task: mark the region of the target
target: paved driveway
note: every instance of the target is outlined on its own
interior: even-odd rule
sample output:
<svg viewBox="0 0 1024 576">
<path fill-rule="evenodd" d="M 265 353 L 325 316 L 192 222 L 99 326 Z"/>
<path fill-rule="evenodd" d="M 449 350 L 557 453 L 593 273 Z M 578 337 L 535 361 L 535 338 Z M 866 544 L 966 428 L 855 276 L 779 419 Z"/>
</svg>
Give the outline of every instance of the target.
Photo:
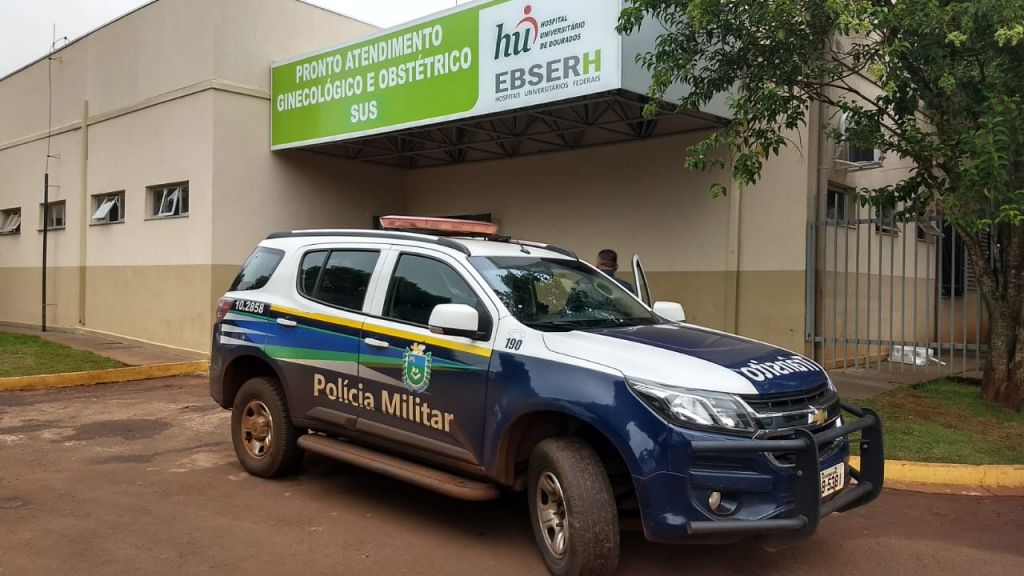
<svg viewBox="0 0 1024 576">
<path fill-rule="evenodd" d="M 0 574 L 22 576 L 64 574 L 130 575 L 225 574 L 536 574 L 544 572 L 529 529 L 524 498 L 516 494 L 483 504 L 457 501 L 340 464 L 309 456 L 303 474 L 275 482 L 249 477 L 237 464 L 230 446 L 229 415 L 210 402 L 204 378 L 189 377 L 65 390 L 0 394 Z M 664 546 L 645 543 L 639 534 L 624 535 L 620 574 L 659 574 L 829 576 L 841 574 L 1024 575 L 1024 498 L 947 496 L 888 491 L 874 505 L 828 520 L 811 540 L 774 554 L 740 544 L 721 547 Z"/>
</svg>

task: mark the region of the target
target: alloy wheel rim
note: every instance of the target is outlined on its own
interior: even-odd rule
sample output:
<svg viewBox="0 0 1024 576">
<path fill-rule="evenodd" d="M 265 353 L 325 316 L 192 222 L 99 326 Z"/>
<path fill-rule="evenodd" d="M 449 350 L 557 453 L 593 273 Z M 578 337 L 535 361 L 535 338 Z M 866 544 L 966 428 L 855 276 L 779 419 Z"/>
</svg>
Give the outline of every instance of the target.
<svg viewBox="0 0 1024 576">
<path fill-rule="evenodd" d="M 536 493 L 536 503 L 538 524 L 549 552 L 556 558 L 564 558 L 568 549 L 568 540 L 569 536 L 568 517 L 563 490 L 556 476 L 549 471 L 545 471 L 539 476 Z"/>
<path fill-rule="evenodd" d="M 243 443 L 248 454 L 255 458 L 264 458 L 269 451 L 272 443 L 273 429 L 273 419 L 267 406 L 261 400 L 252 400 L 244 408 L 240 424 Z"/>
</svg>

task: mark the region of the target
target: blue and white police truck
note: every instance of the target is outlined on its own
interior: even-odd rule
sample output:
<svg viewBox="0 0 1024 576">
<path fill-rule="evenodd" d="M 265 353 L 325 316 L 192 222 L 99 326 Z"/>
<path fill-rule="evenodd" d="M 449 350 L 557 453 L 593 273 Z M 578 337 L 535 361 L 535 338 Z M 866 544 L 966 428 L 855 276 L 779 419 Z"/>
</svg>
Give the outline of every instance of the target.
<svg viewBox="0 0 1024 576">
<path fill-rule="evenodd" d="M 273 477 L 294 471 L 306 451 L 353 464 L 456 498 L 476 501 L 498 498 L 503 491 L 527 491 L 531 522 L 540 553 L 551 574 L 611 574 L 618 563 L 620 526 L 639 525 L 648 540 L 660 542 L 728 542 L 752 536 L 768 547 L 781 547 L 812 535 L 822 518 L 872 502 L 881 492 L 884 462 L 881 423 L 876 413 L 843 404 L 824 369 L 806 357 L 765 343 L 686 323 L 679 303 L 649 302 L 642 267 L 633 259 L 638 296 L 567 250 L 556 246 L 517 240 L 443 220 L 398 219 L 401 230 L 312 230 L 275 233 L 260 242 L 219 304 L 214 329 L 209 391 L 217 404 L 230 410 L 233 445 L 242 466 L 254 476 Z M 850 467 L 850 435 L 860 446 L 861 470 Z"/>
</svg>

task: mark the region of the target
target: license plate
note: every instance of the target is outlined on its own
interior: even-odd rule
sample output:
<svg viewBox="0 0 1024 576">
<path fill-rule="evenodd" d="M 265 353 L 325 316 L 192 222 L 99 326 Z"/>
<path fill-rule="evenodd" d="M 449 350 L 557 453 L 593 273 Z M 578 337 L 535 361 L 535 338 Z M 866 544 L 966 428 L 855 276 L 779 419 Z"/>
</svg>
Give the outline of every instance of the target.
<svg viewBox="0 0 1024 576">
<path fill-rule="evenodd" d="M 844 463 L 841 463 L 820 472 L 820 493 L 822 498 L 840 490 L 844 487 L 845 477 Z"/>
</svg>

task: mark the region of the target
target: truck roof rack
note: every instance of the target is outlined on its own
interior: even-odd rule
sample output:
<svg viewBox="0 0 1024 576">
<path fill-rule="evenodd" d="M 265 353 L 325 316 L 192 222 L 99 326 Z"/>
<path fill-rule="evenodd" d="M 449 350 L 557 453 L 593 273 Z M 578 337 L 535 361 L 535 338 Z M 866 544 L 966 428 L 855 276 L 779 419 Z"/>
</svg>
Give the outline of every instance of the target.
<svg viewBox="0 0 1024 576">
<path fill-rule="evenodd" d="M 457 241 L 458 239 L 475 240 L 510 243 L 522 246 L 542 249 L 561 254 L 570 258 L 580 260 L 578 256 L 572 251 L 557 245 L 530 241 L 512 239 L 508 236 L 495 235 L 438 236 L 421 232 L 398 230 L 297 230 L 293 231 L 280 231 L 269 234 L 266 239 L 272 239 L 306 237 L 350 237 L 369 236 L 390 239 L 408 239 L 413 238 L 456 250 L 468 256 L 472 254 L 469 248 Z"/>
<path fill-rule="evenodd" d="M 466 246 L 446 237 L 439 237 L 421 233 L 392 231 L 362 230 L 357 231 L 349 230 L 311 230 L 301 231 L 285 231 L 275 232 L 267 236 L 267 239 L 272 239 L 306 237 L 353 237 L 368 236 L 392 239 L 409 239 L 413 237 L 419 240 L 432 243 L 456 250 L 468 256 L 472 253 Z"/>
</svg>

